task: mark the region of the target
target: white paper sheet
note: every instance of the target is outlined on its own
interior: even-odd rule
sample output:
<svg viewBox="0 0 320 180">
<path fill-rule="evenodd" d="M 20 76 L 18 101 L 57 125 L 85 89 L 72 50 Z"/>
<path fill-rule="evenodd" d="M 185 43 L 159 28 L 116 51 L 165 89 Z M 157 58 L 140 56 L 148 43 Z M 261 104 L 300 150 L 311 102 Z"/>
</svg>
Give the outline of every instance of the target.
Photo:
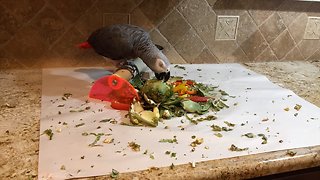
<svg viewBox="0 0 320 180">
<path fill-rule="evenodd" d="M 71 68 L 43 69 L 42 103 L 40 133 L 47 129 L 52 129 L 54 134 L 52 141 L 45 135 L 40 135 L 39 170 L 39 179 L 62 179 L 74 177 L 84 177 L 109 174 L 113 168 L 121 173 L 146 169 L 153 166 L 159 167 L 203 161 L 294 148 L 320 145 L 320 109 L 314 105 L 297 96 L 291 91 L 280 87 L 272 83 L 265 77 L 249 70 L 238 64 L 193 65 L 183 65 L 187 69 L 171 68 L 172 75 L 182 76 L 186 79 L 192 79 L 207 84 L 218 86 L 236 98 L 228 98 L 227 104 L 231 107 L 216 113 L 218 120 L 202 122 L 197 125 L 192 124 L 184 117 L 166 120 L 156 128 L 123 126 L 119 124 L 122 121 L 129 121 L 125 116 L 127 112 L 110 109 L 109 103 L 91 99 L 86 103 L 88 92 L 94 80 L 111 73 L 101 68 Z M 226 127 L 224 120 L 236 124 L 233 131 L 221 132 L 222 138 L 217 137 L 210 126 L 214 124 Z M 83 132 L 90 133 L 105 133 L 97 144 L 102 146 L 93 147 L 87 146 L 95 140 L 94 135 L 82 136 Z M 249 138 L 241 136 L 246 133 L 265 134 L 268 139 L 267 144 L 261 144 L 261 137 Z M 195 148 L 193 153 L 190 144 L 193 140 L 192 136 L 205 139 L 203 143 Z M 142 149 L 138 152 L 133 152 L 127 143 L 133 141 L 140 145 Z M 240 148 L 249 147 L 248 151 L 236 152 L 228 150 L 232 143 Z M 179 144 L 161 143 L 157 141 L 161 139 L 172 139 L 175 135 Z M 104 123 L 98 121 L 108 118 L 113 118 L 118 121 L 118 124 Z M 72 97 L 66 100 L 61 99 L 64 93 L 72 93 Z M 102 142 L 107 138 L 114 138 L 114 143 L 108 144 Z M 165 151 L 176 152 L 176 158 L 166 155 Z M 70 110 L 82 110 L 87 107 L 91 108 L 82 112 L 70 112 Z M 303 107 L 298 111 L 293 108 L 297 103 Z M 86 123 L 79 127 L 74 127 L 82 123 Z M 290 111 L 284 111 L 287 107 Z"/>
</svg>

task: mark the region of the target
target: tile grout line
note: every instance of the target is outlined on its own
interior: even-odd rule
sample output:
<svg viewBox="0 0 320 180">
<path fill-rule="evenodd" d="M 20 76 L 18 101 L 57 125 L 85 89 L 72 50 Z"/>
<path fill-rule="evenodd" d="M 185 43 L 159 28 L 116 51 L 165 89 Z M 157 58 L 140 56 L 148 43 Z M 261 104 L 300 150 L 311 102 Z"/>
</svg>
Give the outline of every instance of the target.
<svg viewBox="0 0 320 180">
<path fill-rule="evenodd" d="M 177 9 L 177 11 L 182 17 L 190 26 L 193 29 L 197 36 L 200 40 L 205 46 L 201 51 L 201 52 L 206 48 L 208 49 L 211 55 L 213 55 L 219 64 L 222 63 L 218 57 L 212 52 L 210 48 L 208 48 L 208 46 L 203 40 L 198 33 L 197 30 L 195 30 L 194 26 L 187 20 L 181 12 Z M 213 11 L 211 6 L 209 5 L 207 1 L 205 1 L 206 5 L 208 5 L 208 8 L 211 9 L 209 10 L 213 12 L 215 16 L 217 16 L 215 12 Z M 198 57 L 201 53 L 197 56 Z"/>
<path fill-rule="evenodd" d="M 160 35 L 166 42 L 167 43 L 176 51 L 181 58 L 181 60 L 182 58 L 184 62 L 187 63 L 187 61 L 178 53 L 173 45 L 171 45 L 171 43 L 167 40 L 165 36 L 163 35 L 162 34 L 158 29 L 154 29 L 154 31 L 157 31 Z"/>
<path fill-rule="evenodd" d="M 293 37 L 289 29 L 289 26 L 293 24 L 299 17 L 303 15 L 303 13 L 301 13 L 298 17 L 289 24 L 287 28 L 289 33 L 296 45 L 295 48 L 296 46 L 298 50 L 302 57 L 305 58 L 302 53 L 298 45 L 299 43 L 300 45 L 300 42 L 304 39 L 302 39 L 298 42 L 296 42 L 296 41 Z"/>
<path fill-rule="evenodd" d="M 38 12 L 31 18 L 19 28 L 17 30 L 11 38 L 6 42 L 1 45 L 0 48 L 4 48 L 8 43 L 9 45 L 10 40 L 11 42 L 13 38 L 14 40 L 14 38 L 21 29 L 23 29 L 23 27 L 25 27 L 31 22 L 45 9 L 48 4 L 47 1 L 43 1 L 45 2 L 42 8 L 40 8 Z"/>
<path fill-rule="evenodd" d="M 70 23 L 70 25 L 66 27 L 65 31 L 62 33 L 60 37 L 55 40 L 57 41 L 55 41 L 49 46 L 49 50 L 53 50 L 52 49 L 63 37 L 68 31 L 74 27 L 76 23 L 74 22 L 76 22 L 87 13 L 87 11 L 93 7 L 94 7 L 94 5 L 99 1 L 97 0 L 93 3 L 92 3 L 91 7 L 87 9 L 86 9 L 85 13 L 78 17 L 76 21 L 73 22 L 75 23 Z M 51 8 L 55 10 L 55 11 L 61 19 L 62 18 L 64 21 L 69 22 L 70 22 L 69 20 L 65 19 L 65 17 L 61 15 L 60 14 L 55 7 L 51 6 L 50 6 Z M 83 35 L 80 31 L 78 30 L 80 33 L 81 34 Z"/>
<path fill-rule="evenodd" d="M 203 43 L 204 47 L 201 51 L 196 57 L 197 57 L 202 53 L 203 49 L 207 48 L 210 52 L 212 55 L 212 53 L 207 46 L 202 39 L 198 34 L 194 27 L 193 27 L 191 23 L 189 23 L 189 22 L 178 9 L 175 10 L 178 12 L 185 22 L 187 22 L 190 27 L 191 27 L 188 31 L 192 30 L 196 33 L 195 34 L 202 43 Z M 179 40 L 178 40 L 176 44 L 174 45 L 176 45 L 181 41 L 183 40 L 181 39 Z"/>
<path fill-rule="evenodd" d="M 263 34 L 260 29 L 260 26 L 257 25 L 257 23 L 252 16 L 250 12 L 249 15 L 253 20 L 253 21 L 256 25 L 257 27 L 257 31 L 259 31 L 259 32 L 262 36 L 264 40 L 267 44 L 267 47 L 259 54 L 258 54 L 254 60 L 255 61 L 256 61 L 258 57 L 262 55 L 267 49 L 268 48 L 272 51 L 275 56 L 277 61 L 280 59 L 276 56 L 276 55 L 268 42 Z M 274 14 L 272 14 L 266 19 L 268 19 Z M 261 25 L 265 22 L 265 20 L 262 24 L 261 22 Z"/>
</svg>

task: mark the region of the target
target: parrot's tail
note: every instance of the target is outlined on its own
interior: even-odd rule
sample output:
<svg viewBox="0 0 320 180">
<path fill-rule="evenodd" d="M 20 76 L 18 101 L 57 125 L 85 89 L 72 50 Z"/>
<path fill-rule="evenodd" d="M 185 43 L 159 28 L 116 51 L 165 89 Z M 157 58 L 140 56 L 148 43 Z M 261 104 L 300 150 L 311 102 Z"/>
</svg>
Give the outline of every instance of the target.
<svg viewBox="0 0 320 180">
<path fill-rule="evenodd" d="M 92 47 L 88 42 L 84 42 L 77 45 L 78 48 L 87 49 L 92 48 Z"/>
</svg>

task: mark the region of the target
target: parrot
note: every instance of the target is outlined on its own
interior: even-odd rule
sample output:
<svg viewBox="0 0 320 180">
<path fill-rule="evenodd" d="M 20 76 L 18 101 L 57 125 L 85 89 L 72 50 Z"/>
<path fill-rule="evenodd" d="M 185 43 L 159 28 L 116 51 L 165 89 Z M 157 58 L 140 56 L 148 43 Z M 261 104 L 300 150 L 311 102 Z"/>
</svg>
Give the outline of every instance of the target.
<svg viewBox="0 0 320 180">
<path fill-rule="evenodd" d="M 162 47 L 153 43 L 149 34 L 149 33 L 140 27 L 132 25 L 126 24 L 115 24 L 108 26 L 102 27 L 96 30 L 88 37 L 87 41 L 80 44 L 79 45 L 80 48 L 93 48 L 96 53 L 104 57 L 115 61 L 124 62 L 128 61 L 133 59 L 140 58 L 146 66 L 147 66 L 154 72 L 155 76 L 158 80 L 162 80 L 166 82 L 170 77 L 170 63 L 167 57 L 162 53 L 161 49 Z"/>
</svg>

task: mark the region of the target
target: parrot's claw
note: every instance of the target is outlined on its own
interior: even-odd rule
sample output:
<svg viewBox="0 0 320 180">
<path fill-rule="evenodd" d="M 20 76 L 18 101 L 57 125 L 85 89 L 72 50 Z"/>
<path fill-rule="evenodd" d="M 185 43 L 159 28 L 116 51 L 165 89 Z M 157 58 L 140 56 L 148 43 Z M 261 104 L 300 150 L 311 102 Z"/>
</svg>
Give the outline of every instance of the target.
<svg viewBox="0 0 320 180">
<path fill-rule="evenodd" d="M 170 71 L 166 71 L 168 72 L 156 73 L 155 74 L 156 78 L 159 80 L 163 80 L 164 82 L 168 81 L 168 80 L 170 77 Z"/>
</svg>

